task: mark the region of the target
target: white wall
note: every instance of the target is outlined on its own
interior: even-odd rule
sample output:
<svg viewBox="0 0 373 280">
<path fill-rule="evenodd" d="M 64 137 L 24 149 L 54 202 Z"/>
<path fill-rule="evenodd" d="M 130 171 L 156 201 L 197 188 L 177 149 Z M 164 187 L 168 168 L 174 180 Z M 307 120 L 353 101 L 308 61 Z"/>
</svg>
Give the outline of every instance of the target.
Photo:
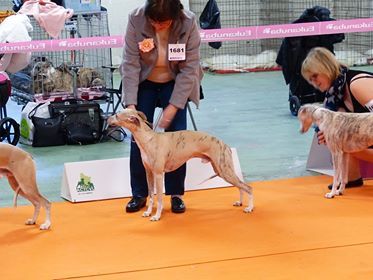
<svg viewBox="0 0 373 280">
<path fill-rule="evenodd" d="M 101 5 L 108 9 L 109 29 L 111 35 L 124 35 L 128 18 L 129 12 L 139 6 L 143 5 L 145 2 L 145 0 L 101 0 Z M 117 48 L 112 50 L 113 64 L 118 64 L 121 62 L 122 50 Z M 184 8 L 189 9 L 189 0 L 182 0 Z"/>
</svg>

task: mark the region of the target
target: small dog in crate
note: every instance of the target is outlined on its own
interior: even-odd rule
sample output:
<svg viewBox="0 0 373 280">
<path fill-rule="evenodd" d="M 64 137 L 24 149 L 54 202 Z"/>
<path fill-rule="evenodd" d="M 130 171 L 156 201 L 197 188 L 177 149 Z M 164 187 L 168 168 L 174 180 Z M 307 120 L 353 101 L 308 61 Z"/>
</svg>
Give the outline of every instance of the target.
<svg viewBox="0 0 373 280">
<path fill-rule="evenodd" d="M 79 68 L 78 73 L 78 87 L 86 88 L 93 87 L 100 87 L 105 85 L 104 80 L 100 72 L 93 68 L 89 68 L 83 67 L 84 68 Z"/>
<path fill-rule="evenodd" d="M 55 91 L 58 92 L 73 92 L 73 75 L 72 71 L 67 63 L 61 63 L 56 69 L 52 77 L 55 84 Z"/>
<path fill-rule="evenodd" d="M 51 62 L 47 60 L 42 60 L 44 61 L 36 61 L 33 66 L 31 72 L 33 91 L 35 93 L 48 93 L 53 92 L 55 88 L 55 84 L 54 79 L 53 77 L 56 70 Z"/>
<path fill-rule="evenodd" d="M 41 206 L 46 210 L 46 218 L 43 224 L 40 225 L 40 229 L 43 230 L 49 229 L 51 225 L 51 218 L 50 214 L 51 210 L 51 203 L 41 195 L 38 189 L 36 181 L 36 169 L 35 164 L 30 154 L 15 146 L 5 143 L 0 143 L 0 176 L 6 176 L 11 187 L 15 191 L 14 202 L 14 206 L 16 206 L 18 194 L 29 200 L 34 206 L 34 213 L 32 218 L 28 219 L 25 223 L 27 225 L 34 225 L 38 217 Z"/>
<path fill-rule="evenodd" d="M 49 60 L 45 59 L 40 61 L 36 61 L 31 71 L 31 75 L 33 80 L 33 92 L 36 93 L 67 92 L 73 92 L 73 83 L 74 75 L 73 71 L 68 63 L 62 62 L 56 69 L 53 65 Z M 78 69 L 77 76 L 77 87 L 80 88 L 101 87 L 105 85 L 104 80 L 100 72 L 93 68 L 82 67 Z"/>
</svg>

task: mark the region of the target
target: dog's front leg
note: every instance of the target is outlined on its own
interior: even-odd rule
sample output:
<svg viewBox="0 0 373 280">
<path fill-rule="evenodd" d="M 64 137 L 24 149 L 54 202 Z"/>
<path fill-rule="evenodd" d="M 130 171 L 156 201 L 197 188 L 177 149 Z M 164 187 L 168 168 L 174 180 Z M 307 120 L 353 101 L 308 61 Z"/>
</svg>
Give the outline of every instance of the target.
<svg viewBox="0 0 373 280">
<path fill-rule="evenodd" d="M 25 187 L 24 185 L 20 186 L 18 184 L 16 179 L 12 176 L 8 176 L 8 180 L 11 185 L 16 187 L 15 194 L 16 192 L 15 196 L 17 196 L 17 193 L 21 193 L 22 196 L 31 202 L 34 207 L 34 210 L 33 217 L 26 220 L 25 223 L 27 225 L 32 225 L 36 224 L 36 221 L 39 215 L 41 206 L 40 201 L 40 200 L 35 193 L 30 192 L 30 187 Z M 26 192 L 23 192 L 22 189 L 26 189 Z M 17 201 L 13 202 L 16 203 L 16 202 Z"/>
<path fill-rule="evenodd" d="M 51 224 L 51 214 L 50 216 L 51 209 L 51 205 L 49 201 L 39 194 L 34 194 L 28 193 L 24 195 L 34 206 L 34 213 L 32 218 L 27 220 L 25 224 L 28 225 L 33 225 L 35 224 L 40 212 L 40 208 L 44 206 L 46 217 L 45 222 L 40 225 L 40 230 L 46 230 L 50 228 Z"/>
<path fill-rule="evenodd" d="M 146 175 L 148 187 L 149 202 L 147 210 L 141 215 L 144 217 L 148 217 L 151 215 L 154 202 L 154 194 L 155 184 L 153 172 L 149 169 L 146 168 Z"/>
<path fill-rule="evenodd" d="M 243 202 L 244 191 L 240 188 L 239 191 L 239 200 L 234 202 L 233 205 L 234 206 L 242 206 Z"/>
<path fill-rule="evenodd" d="M 40 225 L 40 229 L 43 230 L 49 229 L 51 225 L 51 204 L 48 200 L 44 199 L 45 202 L 44 205 L 46 213 L 46 219 L 44 223 Z"/>
<path fill-rule="evenodd" d="M 36 202 L 37 203 L 33 202 L 32 203 L 34 207 L 34 210 L 33 217 L 29 219 L 26 220 L 25 224 L 28 225 L 33 225 L 35 224 L 40 212 L 40 207 L 41 207 L 40 203 Z"/>
<path fill-rule="evenodd" d="M 34 208 L 34 210 L 33 217 L 26 220 L 25 224 L 28 225 L 32 225 L 36 224 L 36 221 L 38 217 L 40 212 L 41 204 L 39 200 L 35 195 L 28 193 L 23 193 L 23 196 L 27 199 L 33 204 Z M 48 219 L 48 216 L 47 217 Z"/>
<path fill-rule="evenodd" d="M 150 221 L 157 221 L 161 218 L 161 214 L 163 209 L 163 190 L 164 178 L 164 174 L 163 172 L 161 173 L 155 174 L 155 181 L 157 196 L 157 210 L 155 215 L 151 217 Z"/>
<path fill-rule="evenodd" d="M 339 186 L 341 179 L 340 181 L 341 175 L 340 177 L 341 167 L 342 153 L 338 152 L 335 152 L 331 151 L 332 157 L 333 166 L 334 172 L 333 180 L 333 184 L 331 192 L 325 194 L 325 197 L 328 198 L 332 198 L 337 194 L 337 190 Z"/>
<path fill-rule="evenodd" d="M 343 193 L 345 189 L 345 185 L 347 184 L 348 180 L 348 170 L 350 155 L 347 153 L 343 153 L 341 157 L 341 167 L 340 165 L 341 173 L 340 184 L 339 189 L 338 189 L 336 194 L 339 195 L 343 195 Z"/>
</svg>

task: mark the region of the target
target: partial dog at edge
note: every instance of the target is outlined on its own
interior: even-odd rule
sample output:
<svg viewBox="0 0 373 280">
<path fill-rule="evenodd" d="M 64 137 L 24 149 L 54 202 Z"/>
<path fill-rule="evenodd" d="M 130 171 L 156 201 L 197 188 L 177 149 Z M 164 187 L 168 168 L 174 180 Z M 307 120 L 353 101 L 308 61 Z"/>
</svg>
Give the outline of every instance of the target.
<svg viewBox="0 0 373 280">
<path fill-rule="evenodd" d="M 165 132 L 161 133 L 155 132 L 150 128 L 143 113 L 132 109 L 126 109 L 112 116 L 108 120 L 109 125 L 116 125 L 124 127 L 130 130 L 141 152 L 142 159 L 146 172 L 150 200 L 147 210 L 143 213 L 143 217 L 147 217 L 151 215 L 154 201 L 154 191 L 156 188 L 157 196 L 157 210 L 155 215 L 151 217 L 150 221 L 156 221 L 160 219 L 163 208 L 163 200 L 162 202 L 164 179 L 164 173 L 172 171 L 178 168 L 188 160 L 192 158 L 200 158 L 211 163 L 216 174 L 210 178 L 219 176 L 234 186 L 239 187 L 240 195 L 239 201 L 235 202 L 233 206 L 242 206 L 243 196 L 244 191 L 248 194 L 248 206 L 244 208 L 244 212 L 252 212 L 254 207 L 253 200 L 252 187 L 241 181 L 234 172 L 233 160 L 230 148 L 222 141 L 205 133 L 197 131 L 187 131 Z"/>
<path fill-rule="evenodd" d="M 301 107 L 298 112 L 298 118 L 301 124 L 300 133 L 306 133 L 314 122 L 324 134 L 326 144 L 331 152 L 334 172 L 332 191 L 325 195 L 326 198 L 332 198 L 336 195 L 342 195 L 348 180 L 348 171 L 349 153 L 358 152 L 364 150 L 373 145 L 373 113 L 357 113 L 335 112 L 319 106 L 311 104 L 308 104 Z"/>
<path fill-rule="evenodd" d="M 34 225 L 39 215 L 40 208 L 44 207 L 46 214 L 46 218 L 44 223 L 39 226 L 42 231 L 50 228 L 51 224 L 50 214 L 51 210 L 51 203 L 39 193 L 36 181 L 36 171 L 35 164 L 30 154 L 24 151 L 19 148 L 6 143 L 0 143 L 0 177 L 3 175 L 7 176 L 8 181 L 11 187 L 15 192 L 14 201 L 14 205 L 16 208 L 18 194 L 29 200 L 34 206 L 34 213 L 32 218 L 28 219 L 25 223 L 27 225 Z"/>
</svg>

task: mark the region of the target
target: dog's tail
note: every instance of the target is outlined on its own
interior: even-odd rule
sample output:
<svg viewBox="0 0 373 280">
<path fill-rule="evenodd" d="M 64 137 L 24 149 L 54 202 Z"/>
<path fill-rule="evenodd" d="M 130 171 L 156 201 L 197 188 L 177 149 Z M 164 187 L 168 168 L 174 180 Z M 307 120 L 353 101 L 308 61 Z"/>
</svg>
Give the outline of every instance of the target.
<svg viewBox="0 0 373 280">
<path fill-rule="evenodd" d="M 21 189 L 20 188 L 19 186 L 15 191 L 15 193 L 13 201 L 13 206 L 16 207 L 17 207 L 17 201 L 18 195 Z"/>
</svg>

